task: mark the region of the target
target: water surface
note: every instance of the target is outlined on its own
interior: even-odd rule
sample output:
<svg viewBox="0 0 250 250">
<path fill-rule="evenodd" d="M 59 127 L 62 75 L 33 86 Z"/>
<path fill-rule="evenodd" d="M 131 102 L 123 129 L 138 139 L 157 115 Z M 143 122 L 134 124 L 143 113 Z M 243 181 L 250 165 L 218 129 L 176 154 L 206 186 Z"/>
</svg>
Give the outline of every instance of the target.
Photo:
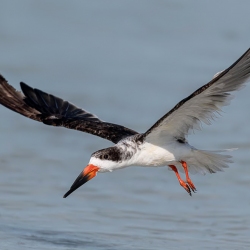
<svg viewBox="0 0 250 250">
<path fill-rule="evenodd" d="M 61 198 L 86 164 L 93 151 L 112 145 L 108 141 L 75 131 L 50 127 L 27 119 L 0 106 L 0 245 L 2 249 L 144 249 L 249 249 L 250 245 L 250 155 L 249 100 L 250 86 L 238 93 L 230 106 L 225 108 L 223 116 L 210 126 L 204 125 L 203 131 L 190 135 L 189 140 L 192 145 L 204 149 L 240 148 L 232 153 L 235 163 L 223 173 L 203 176 L 191 176 L 199 192 L 191 197 L 179 186 L 174 174 L 166 168 L 145 168 L 135 167 L 100 175 L 65 199 Z M 194 1 L 45 1 L 3 1 L 0 10 L 0 72 L 18 89 L 19 80 L 66 99 L 96 114 L 102 119 L 127 126 L 142 133 L 179 101 L 210 80 L 215 73 L 229 66 L 249 47 L 250 36 L 249 27 L 249 2 L 221 1 L 198 2 Z"/>
</svg>

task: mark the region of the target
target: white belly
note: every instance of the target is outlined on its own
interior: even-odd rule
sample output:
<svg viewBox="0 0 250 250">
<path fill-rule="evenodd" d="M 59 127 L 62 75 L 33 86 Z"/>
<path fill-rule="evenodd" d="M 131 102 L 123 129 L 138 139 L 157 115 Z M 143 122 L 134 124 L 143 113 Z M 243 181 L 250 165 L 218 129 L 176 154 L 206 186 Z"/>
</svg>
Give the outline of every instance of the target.
<svg viewBox="0 0 250 250">
<path fill-rule="evenodd" d="M 175 162 L 178 162 L 185 159 L 185 158 L 189 157 L 192 149 L 190 145 L 188 144 L 182 144 L 177 142 L 173 142 L 162 147 L 145 142 L 137 152 L 134 156 L 132 160 L 131 165 L 148 166 L 165 166 Z"/>
</svg>

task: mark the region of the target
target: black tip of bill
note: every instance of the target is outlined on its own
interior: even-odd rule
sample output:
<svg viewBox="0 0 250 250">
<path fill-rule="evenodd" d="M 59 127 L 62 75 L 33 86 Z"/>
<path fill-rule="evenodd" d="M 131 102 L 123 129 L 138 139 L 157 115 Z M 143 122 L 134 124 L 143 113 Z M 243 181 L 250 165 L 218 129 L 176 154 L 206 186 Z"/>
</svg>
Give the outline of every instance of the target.
<svg viewBox="0 0 250 250">
<path fill-rule="evenodd" d="M 63 198 L 65 198 L 71 194 L 74 190 L 70 189 L 69 191 L 64 194 Z"/>
<path fill-rule="evenodd" d="M 90 179 L 88 173 L 87 175 L 83 175 L 83 172 L 81 172 L 79 176 L 76 179 L 70 188 L 69 191 L 64 194 L 63 198 L 66 198 L 68 196 L 77 189 L 85 183 Z"/>
</svg>

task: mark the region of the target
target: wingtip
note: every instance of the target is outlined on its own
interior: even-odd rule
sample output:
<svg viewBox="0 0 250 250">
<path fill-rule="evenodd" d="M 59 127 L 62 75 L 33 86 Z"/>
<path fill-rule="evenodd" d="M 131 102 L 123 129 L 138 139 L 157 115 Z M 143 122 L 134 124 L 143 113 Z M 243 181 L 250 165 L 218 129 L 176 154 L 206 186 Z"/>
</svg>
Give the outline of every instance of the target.
<svg viewBox="0 0 250 250">
<path fill-rule="evenodd" d="M 238 150 L 238 148 L 229 148 L 231 149 L 226 149 L 223 151 L 230 151 L 228 152 Z"/>
<path fill-rule="evenodd" d="M 5 79 L 1 73 L 0 74 L 0 83 L 3 82 L 7 82 L 7 80 Z"/>
<path fill-rule="evenodd" d="M 32 88 L 25 83 L 24 82 L 20 82 L 20 86 L 23 92 L 24 90 L 24 89 L 28 88 Z"/>
<path fill-rule="evenodd" d="M 20 82 L 20 86 L 23 93 L 23 94 L 34 102 L 35 99 L 36 101 L 36 95 L 34 93 L 34 89 L 25 83 L 24 82 Z"/>
</svg>

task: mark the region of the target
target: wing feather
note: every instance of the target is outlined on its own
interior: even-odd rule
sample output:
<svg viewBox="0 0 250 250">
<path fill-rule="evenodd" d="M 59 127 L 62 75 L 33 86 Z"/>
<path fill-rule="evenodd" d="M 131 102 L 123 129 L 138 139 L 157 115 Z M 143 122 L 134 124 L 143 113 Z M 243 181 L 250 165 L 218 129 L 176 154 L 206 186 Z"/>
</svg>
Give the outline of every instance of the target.
<svg viewBox="0 0 250 250">
<path fill-rule="evenodd" d="M 185 137 L 191 129 L 200 129 L 201 122 L 208 124 L 220 113 L 222 106 L 228 105 L 233 97 L 231 92 L 241 89 L 250 77 L 250 49 L 248 49 L 237 61 L 224 71 L 217 73 L 211 81 L 198 89 L 189 96 L 181 101 L 171 110 L 154 124 L 151 128 L 142 135 L 143 139 L 156 142 L 165 136 L 172 136 L 178 138 L 185 138 Z"/>
<path fill-rule="evenodd" d="M 67 128 L 77 130 L 95 135 L 111 141 L 115 143 L 126 137 L 137 134 L 137 132 L 123 126 L 102 121 L 96 116 L 60 98 L 50 94 L 48 94 L 38 89 L 34 89 L 22 82 L 20 83 L 22 92 L 15 90 L 0 74 L 0 104 L 24 116 L 43 123 L 49 125 L 66 127 Z"/>
</svg>

